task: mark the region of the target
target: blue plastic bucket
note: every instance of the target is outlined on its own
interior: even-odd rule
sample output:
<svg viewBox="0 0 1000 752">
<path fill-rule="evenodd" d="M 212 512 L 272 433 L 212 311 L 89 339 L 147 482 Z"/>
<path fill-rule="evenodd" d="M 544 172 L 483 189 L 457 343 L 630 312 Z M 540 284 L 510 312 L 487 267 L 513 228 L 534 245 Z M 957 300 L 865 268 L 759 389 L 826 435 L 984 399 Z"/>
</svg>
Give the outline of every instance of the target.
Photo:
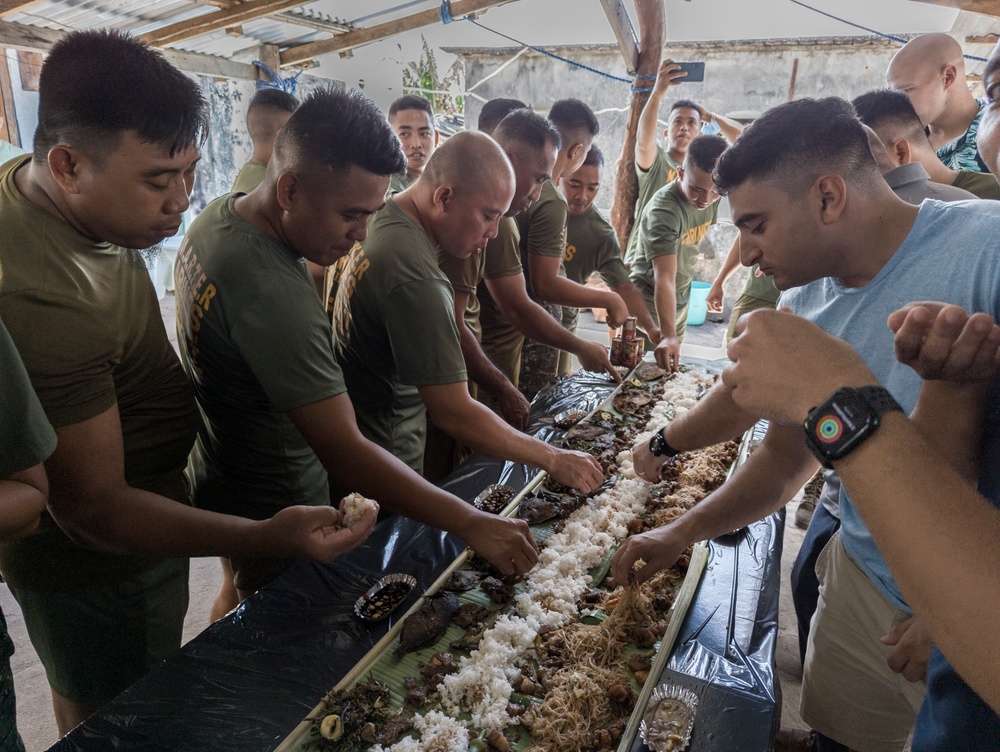
<svg viewBox="0 0 1000 752">
<path fill-rule="evenodd" d="M 707 297 L 711 287 L 709 283 L 694 280 L 691 284 L 687 322 L 688 326 L 697 326 L 702 325 L 705 321 L 707 313 Z"/>
</svg>

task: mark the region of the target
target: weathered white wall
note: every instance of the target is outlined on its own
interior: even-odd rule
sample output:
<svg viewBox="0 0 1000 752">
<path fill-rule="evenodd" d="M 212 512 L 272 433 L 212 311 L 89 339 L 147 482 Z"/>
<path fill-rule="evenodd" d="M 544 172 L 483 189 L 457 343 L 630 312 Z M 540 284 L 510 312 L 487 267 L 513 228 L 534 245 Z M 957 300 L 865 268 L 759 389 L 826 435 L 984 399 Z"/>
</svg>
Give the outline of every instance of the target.
<svg viewBox="0 0 1000 752">
<path fill-rule="evenodd" d="M 827 38 L 700 42 L 666 47 L 665 56 L 677 61 L 705 61 L 705 82 L 680 85 L 668 93 L 660 117 L 665 121 L 672 101 L 690 98 L 716 113 L 752 117 L 788 100 L 793 70 L 798 59 L 794 98 L 837 96 L 849 99 L 871 89 L 884 87 L 884 72 L 899 44 L 872 37 Z M 465 62 L 466 90 L 475 93 L 465 99 L 467 127 L 474 128 L 484 101 L 498 97 L 518 98 L 543 114 L 558 99 L 573 97 L 587 102 L 597 114 L 602 129 L 597 141 L 606 156 L 606 165 L 597 204 L 606 216 L 613 196 L 615 167 L 623 144 L 630 93 L 629 86 L 530 50 L 497 74 L 496 70 L 515 55 L 519 49 L 451 48 Z M 712 229 L 701 245 L 703 254 L 696 269 L 696 278 L 712 282 L 736 235 L 724 198 L 720 211 L 721 225 Z M 627 75 L 618 47 L 593 45 L 551 49 L 557 54 L 596 69 L 619 76 Z M 727 311 L 741 292 L 748 271 L 740 266 L 725 287 Z"/>
<path fill-rule="evenodd" d="M 670 91 L 663 107 L 680 98 L 693 99 L 710 110 L 724 114 L 758 114 L 787 100 L 796 58 L 798 62 L 794 98 L 836 96 L 851 98 L 870 89 L 884 86 L 884 72 L 899 44 L 867 36 L 801 39 L 700 42 L 666 47 L 665 56 L 678 61 L 705 61 L 706 67 L 705 83 L 684 84 Z M 602 129 L 598 141 L 609 163 L 597 205 L 605 209 L 610 206 L 615 163 L 621 152 L 630 94 L 629 86 L 532 51 L 528 52 L 489 80 L 483 81 L 518 52 L 517 48 L 451 48 L 465 63 L 466 89 L 474 94 L 465 98 L 467 127 L 475 127 L 483 101 L 502 96 L 520 99 L 539 111 L 546 112 L 553 102 L 570 96 L 584 100 L 597 112 Z M 626 76 L 624 63 L 616 46 L 591 45 L 551 49 L 555 52 L 576 62 L 619 76 Z"/>
</svg>

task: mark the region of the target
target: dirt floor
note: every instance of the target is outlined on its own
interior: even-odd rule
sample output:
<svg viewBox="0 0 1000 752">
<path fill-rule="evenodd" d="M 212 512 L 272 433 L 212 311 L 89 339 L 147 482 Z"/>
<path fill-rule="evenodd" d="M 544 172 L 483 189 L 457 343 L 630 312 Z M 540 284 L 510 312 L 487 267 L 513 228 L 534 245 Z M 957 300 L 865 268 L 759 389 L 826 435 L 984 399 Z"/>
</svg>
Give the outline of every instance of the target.
<svg viewBox="0 0 1000 752">
<path fill-rule="evenodd" d="M 44 750 L 58 739 L 52 715 L 50 697 L 43 670 L 27 637 L 21 613 L 6 585 L 0 585 L 0 605 L 6 617 L 16 652 L 12 659 L 17 698 L 18 727 L 29 752 Z M 788 573 L 801 544 L 804 532 L 795 527 L 793 521 L 797 500 L 793 500 L 787 507 L 788 524 L 785 530 L 776 664 L 782 690 L 782 726 L 786 728 L 804 728 L 798 713 L 801 680 L 794 613 L 788 587 Z M 191 568 L 189 609 L 185 623 L 184 640 L 188 641 L 208 625 L 209 612 L 221 579 L 219 565 L 217 559 L 193 559 Z M 721 341 L 725 328 L 722 324 L 709 322 L 702 326 L 689 328 L 685 343 L 693 355 L 703 356 L 713 349 L 720 354 Z M 599 342 L 606 336 L 607 329 L 594 321 L 588 312 L 581 316 L 580 334 Z M 167 332 L 174 336 L 174 298 L 169 293 L 161 302 Z"/>
</svg>

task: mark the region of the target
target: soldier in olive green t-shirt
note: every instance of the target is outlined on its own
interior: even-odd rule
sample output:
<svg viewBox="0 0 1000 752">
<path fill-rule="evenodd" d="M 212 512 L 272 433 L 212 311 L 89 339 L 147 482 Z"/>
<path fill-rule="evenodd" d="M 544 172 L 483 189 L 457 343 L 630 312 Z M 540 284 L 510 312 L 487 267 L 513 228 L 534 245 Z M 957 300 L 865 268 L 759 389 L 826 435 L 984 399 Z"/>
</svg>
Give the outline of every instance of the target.
<svg viewBox="0 0 1000 752">
<path fill-rule="evenodd" d="M 622 258 L 617 234 L 596 208 L 594 202 L 599 192 L 604 163 L 603 152 L 594 144 L 579 169 L 561 181 L 560 189 L 567 198 L 569 215 L 567 225 L 567 244 L 563 262 L 567 278 L 585 285 L 594 272 L 600 273 L 604 281 L 627 305 L 629 314 L 636 317 L 638 326 L 654 340 L 659 341 L 659 333 L 639 291 L 630 280 Z M 563 307 L 563 325 L 572 332 L 576 330 L 579 310 L 574 307 Z M 571 371 L 570 354 L 564 351 L 560 356 L 560 374 Z"/>
<path fill-rule="evenodd" d="M 420 180 L 401 193 L 388 199 L 385 207 L 371 220 L 364 246 L 353 250 L 340 279 L 333 311 L 337 339 L 336 352 L 358 414 L 358 425 L 365 434 L 418 471 L 423 467 L 425 414 L 429 413 L 440 428 L 472 449 L 505 459 L 535 464 L 574 487 L 589 488 L 600 481 L 600 473 L 586 456 L 553 448 L 510 427 L 469 396 L 450 283 L 438 266 L 433 236 L 443 251 L 462 258 L 484 247 L 514 195 L 514 174 L 504 153 L 488 136 L 466 130 L 449 140 L 433 154 Z M 443 211 L 436 204 L 435 195 L 455 196 L 454 210 Z"/>
<path fill-rule="evenodd" d="M 264 520 L 286 506 L 329 504 L 327 474 L 315 453 L 287 415 L 294 409 L 347 391 L 334 355 L 322 303 L 312 292 L 312 281 L 301 257 L 270 235 L 253 226 L 234 211 L 235 194 L 218 198 L 203 210 L 188 231 L 176 264 L 178 312 L 192 312 L 177 317 L 182 362 L 194 385 L 205 423 L 189 459 L 196 504 L 205 509 Z"/>
<path fill-rule="evenodd" d="M 712 171 L 718 158 L 727 147 L 725 140 L 717 136 L 700 136 L 692 141 L 683 165 L 676 180 L 656 193 L 647 206 L 640 221 L 638 247 L 630 272 L 630 277 L 646 300 L 647 306 L 660 328 L 661 341 L 655 344 L 654 354 L 660 367 L 670 369 L 675 368 L 679 360 L 680 342 L 685 332 L 690 288 L 700 243 L 717 219 L 719 195 L 712 180 Z"/>
<path fill-rule="evenodd" d="M 397 206 L 393 197 L 388 199 L 385 207 L 370 220 L 367 241 L 349 254 L 333 310 L 337 336 L 336 349 L 363 434 L 417 471 L 422 473 L 426 423 L 425 408 L 417 387 L 466 382 L 466 373 L 455 321 L 451 286 L 437 264 L 435 249 L 424 233 Z"/>
<path fill-rule="evenodd" d="M 683 195 L 679 181 L 674 182 L 657 192 L 647 206 L 639 224 L 637 250 L 630 272 L 630 278 L 643 295 L 650 313 L 660 322 L 656 302 L 656 285 L 659 281 L 654 276 L 654 259 L 664 256 L 676 256 L 676 274 L 674 285 L 676 312 L 674 323 L 677 337 L 682 339 L 685 331 L 690 288 L 701 242 L 711 225 L 717 221 L 718 205 L 716 201 L 701 210 L 691 205 Z"/>
</svg>

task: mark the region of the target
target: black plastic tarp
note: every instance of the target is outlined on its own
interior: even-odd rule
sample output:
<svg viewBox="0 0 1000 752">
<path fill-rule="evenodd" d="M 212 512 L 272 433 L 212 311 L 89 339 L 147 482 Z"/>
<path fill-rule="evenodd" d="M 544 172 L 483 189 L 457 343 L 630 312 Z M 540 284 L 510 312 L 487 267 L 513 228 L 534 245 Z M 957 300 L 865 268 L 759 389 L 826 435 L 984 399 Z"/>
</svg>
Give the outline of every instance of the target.
<svg viewBox="0 0 1000 752">
<path fill-rule="evenodd" d="M 55 750 L 225 750 L 229 752 L 262 752 L 273 749 L 392 626 L 392 619 L 372 626 L 353 617 L 353 605 L 358 596 L 386 573 L 405 572 L 416 576 L 420 592 L 430 586 L 464 548 L 460 539 L 400 517 L 380 522 L 364 545 L 329 564 L 296 563 L 273 583 L 247 600 L 232 614 L 216 623 L 51 748 Z M 739 537 L 712 543 L 712 556 L 664 677 L 692 687 L 702 697 L 691 750 L 769 750 L 775 713 L 773 665 L 782 523 L 778 517 L 756 524 Z M 563 433 L 552 426 L 552 415 L 569 408 L 595 409 L 615 388 L 607 378 L 583 373 L 561 382 L 535 399 L 531 431 L 548 441 Z M 489 484 L 501 482 L 520 490 L 535 473 L 529 467 L 473 456 L 442 485 L 468 501 Z"/>
</svg>

